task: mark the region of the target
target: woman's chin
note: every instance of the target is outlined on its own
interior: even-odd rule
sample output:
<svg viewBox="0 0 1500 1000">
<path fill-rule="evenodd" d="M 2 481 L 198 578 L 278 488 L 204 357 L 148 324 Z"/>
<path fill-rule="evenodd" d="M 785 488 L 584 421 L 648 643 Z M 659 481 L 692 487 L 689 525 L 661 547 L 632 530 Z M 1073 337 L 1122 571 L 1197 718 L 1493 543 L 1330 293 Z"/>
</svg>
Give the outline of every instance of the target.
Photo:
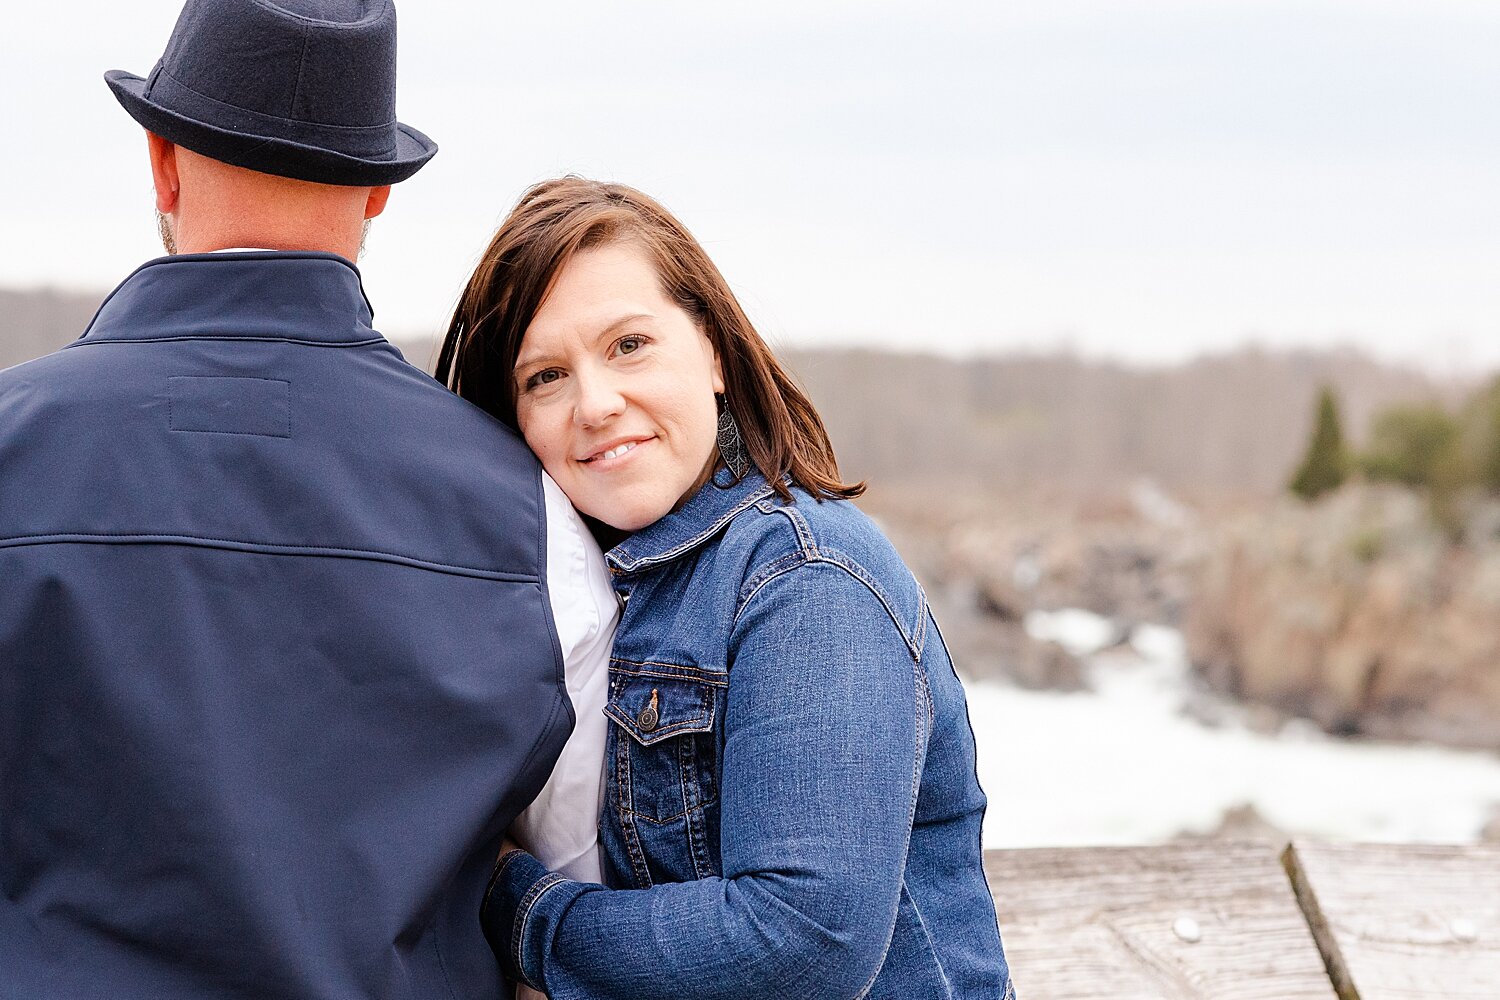
<svg viewBox="0 0 1500 1000">
<path fill-rule="evenodd" d="M 669 503 L 659 509 L 654 504 L 640 507 L 632 505 L 609 505 L 607 509 L 599 509 L 584 512 L 595 519 L 622 532 L 631 533 L 643 529 L 658 520 L 672 509 Z"/>
<path fill-rule="evenodd" d="M 589 496 L 577 498 L 570 496 L 576 508 L 590 517 L 622 532 L 631 533 L 649 526 L 676 509 L 683 498 L 694 491 L 689 489 L 683 496 L 675 495 L 675 491 L 654 489 L 652 484 L 639 489 L 624 488 L 610 491 L 606 494 L 591 490 Z"/>
</svg>

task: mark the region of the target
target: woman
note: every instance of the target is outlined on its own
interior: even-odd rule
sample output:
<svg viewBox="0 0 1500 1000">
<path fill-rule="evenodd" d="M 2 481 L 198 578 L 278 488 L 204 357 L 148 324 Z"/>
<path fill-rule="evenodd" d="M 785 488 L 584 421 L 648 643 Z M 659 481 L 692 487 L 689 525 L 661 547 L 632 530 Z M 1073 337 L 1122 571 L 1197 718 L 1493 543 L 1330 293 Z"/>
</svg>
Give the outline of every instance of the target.
<svg viewBox="0 0 1500 1000">
<path fill-rule="evenodd" d="M 566 177 L 530 189 L 496 234 L 457 308 L 439 363 L 439 378 L 519 431 L 575 506 L 597 524 L 624 611 L 616 635 L 607 700 L 606 802 L 600 826 L 608 887 L 566 880 L 518 849 L 502 853 L 484 909 L 485 931 L 510 975 L 558 1000 L 591 998 L 1004 997 L 1009 980 L 980 855 L 983 804 L 963 692 L 918 586 L 884 537 L 850 502 L 863 487 L 842 483 L 820 417 L 760 339 L 704 250 L 662 206 L 630 188 Z"/>
</svg>

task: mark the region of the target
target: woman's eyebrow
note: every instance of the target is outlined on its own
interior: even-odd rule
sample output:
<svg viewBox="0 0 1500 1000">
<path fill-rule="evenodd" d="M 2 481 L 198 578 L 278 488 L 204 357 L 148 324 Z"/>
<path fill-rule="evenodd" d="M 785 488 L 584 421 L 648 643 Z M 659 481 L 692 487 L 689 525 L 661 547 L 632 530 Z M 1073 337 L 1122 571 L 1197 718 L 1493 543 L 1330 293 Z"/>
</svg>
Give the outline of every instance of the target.
<svg viewBox="0 0 1500 1000">
<path fill-rule="evenodd" d="M 638 320 L 648 320 L 656 318 L 650 313 L 631 313 L 616 319 L 598 333 L 595 338 L 596 341 L 606 339 L 614 334 L 627 325 Z"/>
<path fill-rule="evenodd" d="M 518 372 L 527 367 L 550 360 L 550 356 L 541 352 L 534 352 L 534 353 L 518 356 L 513 365 L 513 372 Z"/>
<path fill-rule="evenodd" d="M 655 318 L 654 314 L 645 312 L 627 314 L 615 319 L 593 336 L 593 340 L 595 344 L 611 337 L 624 327 L 639 320 L 651 320 Z M 513 365 L 513 372 L 519 372 L 528 367 L 553 360 L 552 355 L 545 352 L 536 352 L 519 355 Z"/>
</svg>

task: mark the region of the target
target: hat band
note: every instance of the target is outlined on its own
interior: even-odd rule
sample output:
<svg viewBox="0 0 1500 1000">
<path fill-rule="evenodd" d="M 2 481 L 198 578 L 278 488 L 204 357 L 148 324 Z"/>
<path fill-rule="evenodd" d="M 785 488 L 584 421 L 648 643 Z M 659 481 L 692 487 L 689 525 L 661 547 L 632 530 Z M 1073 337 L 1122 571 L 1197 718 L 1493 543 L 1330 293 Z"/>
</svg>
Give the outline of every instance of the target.
<svg viewBox="0 0 1500 1000">
<path fill-rule="evenodd" d="M 227 104 L 201 94 L 177 80 L 158 64 L 146 86 L 145 97 L 159 106 L 178 115 L 221 130 L 250 136 L 286 141 L 362 159 L 388 160 L 396 158 L 397 121 L 375 126 L 348 126 L 328 125 L 273 116 Z"/>
</svg>

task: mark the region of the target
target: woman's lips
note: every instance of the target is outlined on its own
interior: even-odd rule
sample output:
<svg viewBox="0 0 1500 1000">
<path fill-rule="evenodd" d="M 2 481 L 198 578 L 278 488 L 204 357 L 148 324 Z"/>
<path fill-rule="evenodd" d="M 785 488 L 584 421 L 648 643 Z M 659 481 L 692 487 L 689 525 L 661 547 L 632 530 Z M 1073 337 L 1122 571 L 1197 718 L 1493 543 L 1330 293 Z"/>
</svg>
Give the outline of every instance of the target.
<svg viewBox="0 0 1500 1000">
<path fill-rule="evenodd" d="M 642 438 L 622 441 L 596 452 L 588 458 L 581 460 L 581 464 L 585 465 L 592 469 L 602 469 L 613 468 L 621 464 L 632 456 L 644 445 L 651 443 L 655 438 Z"/>
</svg>

